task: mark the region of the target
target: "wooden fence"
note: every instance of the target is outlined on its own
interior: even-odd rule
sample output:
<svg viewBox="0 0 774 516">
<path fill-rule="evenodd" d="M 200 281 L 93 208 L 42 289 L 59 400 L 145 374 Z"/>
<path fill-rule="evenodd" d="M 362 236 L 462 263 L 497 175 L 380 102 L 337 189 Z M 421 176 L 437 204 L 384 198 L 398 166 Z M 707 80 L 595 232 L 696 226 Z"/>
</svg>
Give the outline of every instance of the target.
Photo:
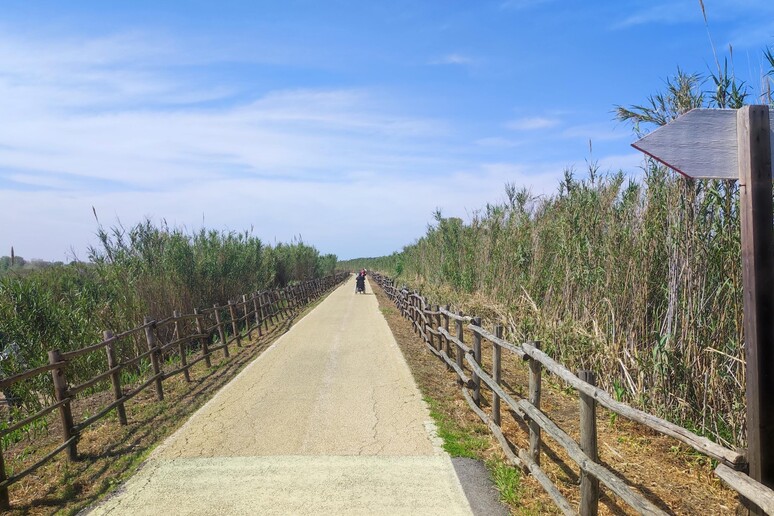
<svg viewBox="0 0 774 516">
<path fill-rule="evenodd" d="M 580 371 L 576 375 L 542 351 L 540 342 L 511 343 L 503 339 L 503 327 L 498 325 L 490 332 L 483 328 L 480 318 L 452 312 L 449 307 L 431 306 L 425 297 L 406 288 L 396 288 L 393 280 L 374 272 L 373 277 L 404 317 L 409 319 L 431 352 L 446 363 L 448 368 L 456 373 L 463 397 L 494 435 L 511 463 L 534 476 L 564 514 L 597 514 L 600 484 L 641 514 L 666 514 L 663 510 L 631 488 L 612 471 L 599 462 L 597 453 L 596 406 L 601 405 L 612 412 L 676 439 L 700 453 L 718 462 L 714 473 L 747 501 L 751 502 L 768 514 L 774 514 L 774 491 L 750 478 L 746 473 L 748 464 L 745 456 L 670 422 L 617 401 L 605 391 L 596 387 L 594 372 Z M 548 371 L 578 392 L 580 400 L 580 443 L 576 442 L 540 409 L 542 370 Z M 581 470 L 580 505 L 578 509 L 572 506 L 541 468 L 541 444 L 544 433 L 560 445 Z M 529 373 L 528 399 L 519 399 L 501 380 L 503 350 L 528 363 Z M 501 423 L 501 403 L 529 429 L 529 449 L 518 449 L 503 433 Z M 482 353 L 484 342 L 492 346 L 491 372 L 485 369 Z M 482 407 L 482 385 L 491 391 L 491 413 L 486 413 Z M 465 328 L 472 337 L 472 343 L 464 342 Z"/>
<path fill-rule="evenodd" d="M 230 346 L 242 347 L 243 331 L 249 340 L 255 331 L 260 337 L 264 330 L 320 296 L 346 279 L 349 273 L 337 273 L 327 277 L 294 284 L 282 289 L 257 292 L 245 295 L 238 300 L 185 314 L 176 313 L 159 321 L 147 316 L 141 326 L 116 334 L 105 330 L 102 341 L 76 350 L 65 352 L 55 349 L 48 352 L 49 364 L 14 375 L 0 380 L 0 389 L 7 389 L 18 383 L 47 373 L 51 374 L 53 382 L 53 403 L 21 420 L 8 422 L 8 426 L 0 431 L 0 438 L 26 427 L 58 410 L 63 436 L 61 444 L 30 467 L 8 477 L 4 464 L 2 450 L 0 446 L 0 510 L 10 509 L 8 488 L 66 450 L 70 461 L 78 458 L 77 448 L 79 436 L 83 430 L 115 410 L 121 425 L 127 425 L 125 404 L 142 391 L 152 386 L 159 401 L 164 399 L 163 381 L 180 373 L 190 382 L 190 368 L 202 360 L 209 368 L 214 352 L 222 352 L 224 357 L 230 357 Z M 71 405 L 78 395 L 109 383 L 114 400 L 95 414 L 82 421 L 74 421 Z M 107 370 L 88 380 L 72 387 L 67 378 L 68 368 L 74 360 L 93 354 L 105 354 L 107 361 Z M 116 345 L 126 339 L 134 339 L 135 343 L 144 342 L 146 349 L 131 358 L 119 362 L 116 358 Z M 128 391 L 121 383 L 121 372 L 128 368 L 139 370 L 148 369 L 149 375 L 141 384 Z M 175 364 L 173 369 L 165 370 L 164 365 Z"/>
</svg>

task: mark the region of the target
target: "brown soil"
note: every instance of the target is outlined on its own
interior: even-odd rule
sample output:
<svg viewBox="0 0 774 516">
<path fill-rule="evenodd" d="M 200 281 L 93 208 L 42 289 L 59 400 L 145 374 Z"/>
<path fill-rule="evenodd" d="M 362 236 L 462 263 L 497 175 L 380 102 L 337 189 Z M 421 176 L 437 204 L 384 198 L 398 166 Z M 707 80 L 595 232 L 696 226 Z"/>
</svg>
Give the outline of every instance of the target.
<svg viewBox="0 0 774 516">
<path fill-rule="evenodd" d="M 12 510 L 8 514 L 51 514 L 57 512 L 73 514 L 93 503 L 116 487 L 133 473 L 150 451 L 178 428 L 202 405 L 281 335 L 286 332 L 297 318 L 315 306 L 316 302 L 286 320 L 272 326 L 259 339 L 257 330 L 253 330 L 253 339 L 242 338 L 243 347 L 230 346 L 231 356 L 227 360 L 219 350 L 212 357 L 212 368 L 207 368 L 203 360 L 190 369 L 191 382 L 187 383 L 181 373 L 163 382 L 164 401 L 158 402 L 152 385 L 126 403 L 128 425 L 122 428 L 114 411 L 82 432 L 78 447 L 79 461 L 69 462 L 65 453 L 58 454 L 55 459 L 8 488 Z M 37 431 L 4 452 L 6 468 L 8 472 L 21 471 L 33 464 L 62 442 L 59 420 L 55 412 L 47 421 L 47 429 Z M 110 391 L 76 400 L 72 408 L 75 422 L 82 420 L 109 404 L 113 399 Z M 132 386 L 125 386 L 126 393 Z"/>
<path fill-rule="evenodd" d="M 601 462 L 634 489 L 670 514 L 735 514 L 738 504 L 736 493 L 724 487 L 713 473 L 711 461 L 673 439 L 657 433 L 648 428 L 613 415 L 600 407 L 597 418 L 598 445 Z M 456 383 L 456 373 L 448 370 L 443 362 L 429 352 L 423 340 L 415 334 L 409 321 L 403 318 L 381 289 L 376 286 L 375 290 L 382 311 L 424 395 L 435 400 L 437 410 L 456 423 L 463 432 L 490 438 L 490 447 L 481 453 L 481 460 L 504 459 L 504 454 L 487 428 L 469 407 Z M 552 382 L 552 378 L 544 373 L 541 408 L 554 422 L 577 441 L 579 434 L 579 401 L 574 392 Z M 579 499 L 579 469 L 559 445 L 544 435 L 541 466 L 567 499 L 577 507 Z M 520 503 L 510 508 L 514 514 L 560 513 L 538 482 L 528 475 L 522 475 Z M 503 379 L 507 390 L 517 398 L 526 398 L 529 372 L 525 363 L 503 353 Z M 503 411 L 503 431 L 510 441 L 520 448 L 528 448 L 528 430 L 518 417 Z M 621 501 L 612 497 L 601 486 L 600 514 L 637 514 Z M 491 351 L 484 351 L 484 362 L 491 371 Z M 488 392 L 481 407 L 490 412 Z"/>
</svg>

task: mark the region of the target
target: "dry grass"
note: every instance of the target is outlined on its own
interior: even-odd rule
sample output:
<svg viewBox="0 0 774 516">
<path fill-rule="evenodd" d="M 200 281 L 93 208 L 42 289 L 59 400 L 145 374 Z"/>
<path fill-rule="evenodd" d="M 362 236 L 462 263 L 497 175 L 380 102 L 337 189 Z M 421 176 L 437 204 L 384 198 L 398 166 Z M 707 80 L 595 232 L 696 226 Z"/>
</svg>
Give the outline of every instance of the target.
<svg viewBox="0 0 774 516">
<path fill-rule="evenodd" d="M 599 410 L 597 419 L 600 458 L 602 463 L 615 472 L 631 486 L 671 514 L 733 514 L 738 506 L 735 493 L 723 487 L 713 474 L 711 461 L 671 439 L 656 433 L 646 427 L 612 416 L 604 410 Z M 479 438 L 486 438 L 489 445 L 480 448 L 479 457 L 483 461 L 502 460 L 503 455 L 495 439 L 468 406 L 456 384 L 456 375 L 426 349 L 424 342 L 414 334 L 411 324 L 401 316 L 381 290 L 376 288 L 377 296 L 387 320 L 423 394 L 434 401 L 433 408 L 463 431 Z M 576 440 L 579 434 L 579 401 L 576 395 L 544 375 L 542 410 Z M 542 465 L 552 480 L 573 504 L 579 501 L 579 470 L 559 445 L 545 437 L 542 459 Z M 540 485 L 532 477 L 524 475 L 521 481 L 519 503 L 510 507 L 515 514 L 550 514 L 559 512 Z M 525 398 L 528 384 L 528 369 L 524 363 L 512 356 L 503 356 L 503 382 L 516 398 Z M 502 416 L 504 432 L 513 443 L 522 448 L 528 448 L 528 433 L 522 422 L 503 409 Z M 606 494 L 601 501 L 600 514 L 618 514 L 635 513 Z M 499 309 L 477 296 L 469 300 L 469 306 L 478 308 L 478 313 L 496 313 Z M 487 368 L 491 368 L 491 350 L 485 346 L 483 358 Z M 485 392 L 483 406 L 485 411 L 490 411 L 490 395 Z"/>
<path fill-rule="evenodd" d="M 289 318 L 273 326 L 260 339 L 255 331 L 251 342 L 243 338 L 243 348 L 231 347 L 231 356 L 227 360 L 220 352 L 213 356 L 213 365 L 208 369 L 202 360 L 191 369 L 191 383 L 187 383 L 181 374 L 164 381 L 165 401 L 157 402 L 152 385 L 126 404 L 129 425 L 121 427 L 114 412 L 84 431 L 78 444 L 79 461 L 68 462 L 64 453 L 9 488 L 12 509 L 8 514 L 51 514 L 57 512 L 73 514 L 99 500 L 132 474 L 152 450 L 179 427 L 200 407 L 254 359 L 290 328 L 294 321 L 316 306 L 320 299 Z M 55 415 L 49 419 L 48 429 L 14 445 L 5 452 L 6 467 L 11 471 L 21 471 L 61 443 L 61 431 Z M 78 401 L 73 406 L 75 421 L 80 420 L 109 403 L 111 395 L 105 392 Z"/>
</svg>

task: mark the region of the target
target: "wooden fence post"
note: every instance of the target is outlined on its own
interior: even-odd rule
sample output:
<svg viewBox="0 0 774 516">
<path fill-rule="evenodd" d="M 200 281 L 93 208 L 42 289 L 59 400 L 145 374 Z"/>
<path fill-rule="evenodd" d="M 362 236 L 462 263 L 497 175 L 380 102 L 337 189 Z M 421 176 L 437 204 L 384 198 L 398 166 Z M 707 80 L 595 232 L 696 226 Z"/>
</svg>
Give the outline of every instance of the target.
<svg viewBox="0 0 774 516">
<path fill-rule="evenodd" d="M 253 303 L 255 320 L 258 331 L 258 335 L 260 338 L 263 334 L 262 329 L 262 320 L 259 306 L 257 293 L 253 292 L 252 295 L 252 301 Z"/>
<path fill-rule="evenodd" d="M 438 328 L 442 326 L 441 319 L 441 313 L 436 313 L 433 317 L 435 321 L 434 330 L 438 332 Z M 444 347 L 442 338 L 440 334 L 437 337 L 437 350 L 442 351 Z M 436 305 L 436 312 L 440 311 L 440 305 Z"/>
<path fill-rule="evenodd" d="M 252 326 L 250 323 L 250 311 L 248 307 L 248 302 L 247 295 L 243 293 L 242 299 L 242 303 L 244 311 L 244 322 L 246 330 L 246 334 L 249 340 L 252 340 Z"/>
<path fill-rule="evenodd" d="M 238 328 L 237 312 L 235 304 L 233 300 L 228 300 L 228 304 L 229 312 L 231 320 L 232 333 L 236 338 L 237 347 L 241 347 L 241 333 L 239 327 Z"/>
<path fill-rule="evenodd" d="M 108 368 L 111 370 L 115 368 L 119 365 L 115 355 L 113 339 L 113 333 L 110 331 L 103 331 L 103 339 L 107 342 L 105 346 Z M 115 401 L 120 400 L 123 396 L 120 380 L 120 375 L 119 371 L 113 371 L 110 375 Z M 122 426 L 126 426 L 128 424 L 124 403 L 120 403 L 116 405 L 116 410 L 118 415 L 119 421 Z"/>
<path fill-rule="evenodd" d="M 539 409 L 541 400 L 542 376 L 542 365 L 536 360 L 530 357 L 529 362 L 530 373 L 529 378 L 529 401 L 535 408 Z M 529 446 L 529 455 L 536 464 L 540 466 L 541 444 L 541 427 L 535 422 L 530 420 L 528 424 L 530 432 Z M 541 345 L 540 341 L 536 341 L 531 343 L 536 349 L 540 349 Z"/>
<path fill-rule="evenodd" d="M 414 312 L 416 331 L 418 335 L 421 335 L 421 323 L 420 319 L 421 307 L 421 294 L 417 294 L 414 298 L 415 307 Z"/>
<path fill-rule="evenodd" d="M 155 378 L 155 387 L 157 398 L 161 402 L 164 398 L 162 380 L 162 373 L 156 338 L 154 332 L 155 322 L 149 315 L 144 318 L 146 340 L 150 354 L 150 358 L 153 371 Z"/>
<path fill-rule="evenodd" d="M 226 338 L 225 331 L 223 325 L 222 319 L 218 305 L 214 303 L 213 307 L 216 321 L 216 325 L 220 342 L 224 347 L 224 356 L 229 358 L 230 354 L 228 348 L 228 342 Z M 209 356 L 209 351 L 203 343 L 202 346 L 203 351 L 206 350 Z M 207 366 L 210 367 L 210 360 L 208 355 L 206 359 L 207 362 Z M 197 318 L 197 327 L 201 326 L 200 325 L 198 317 Z M 202 333 L 199 329 L 198 333 Z"/>
<path fill-rule="evenodd" d="M 477 332 L 473 332 L 473 351 L 475 363 L 482 367 L 481 352 L 481 337 Z M 477 406 L 481 406 L 481 380 L 474 370 L 473 372 L 474 392 L 473 398 Z M 481 325 L 481 317 L 475 317 L 472 322 L 473 325 L 480 327 Z"/>
<path fill-rule="evenodd" d="M 424 340 L 427 341 L 427 331 L 422 331 L 424 328 L 424 321 L 426 317 L 424 313 L 423 297 L 420 291 L 416 300 L 416 310 L 417 318 L 416 320 L 419 334 L 422 335 Z"/>
<path fill-rule="evenodd" d="M 457 339 L 460 343 L 464 343 L 464 332 L 463 323 L 460 319 L 455 319 L 456 331 L 456 335 Z M 462 372 L 463 368 L 463 350 L 455 345 L 456 361 L 458 367 Z M 458 377 L 457 383 L 461 386 L 463 383 L 462 378 Z M 458 314 L 461 318 L 463 316 L 463 312 L 459 310 Z"/>
<path fill-rule="evenodd" d="M 272 294 L 270 290 L 265 293 L 266 305 L 266 310 L 268 322 L 274 325 L 275 323 Z"/>
<path fill-rule="evenodd" d="M 425 304 L 424 316 L 427 321 L 425 325 L 425 333 L 429 341 L 429 344 L 435 349 L 437 349 L 436 344 L 436 336 L 432 333 L 433 327 L 433 322 L 435 318 L 434 314 L 428 313 L 433 311 L 433 306 Z"/>
<path fill-rule="evenodd" d="M 596 402 L 594 398 L 583 393 L 579 393 L 580 397 L 580 445 L 583 452 L 594 462 L 598 462 L 596 414 Z M 581 516 L 596 516 L 598 512 L 599 490 L 599 480 L 585 472 L 581 470 L 581 481 L 580 488 L 581 492 L 580 511 Z M 596 375 L 590 371 L 578 371 L 578 377 L 591 385 L 596 386 Z"/>
<path fill-rule="evenodd" d="M 180 355 L 181 363 L 182 368 L 187 366 L 187 355 L 188 347 L 187 342 L 180 342 L 178 346 L 178 350 Z M 176 339 L 180 340 L 180 334 L 179 321 L 177 320 L 175 322 L 175 335 Z M 189 369 L 185 368 L 183 372 L 186 382 L 190 383 L 191 379 Z M 180 311 L 174 310 L 173 315 L 176 319 L 180 318 L 181 314 Z"/>
<path fill-rule="evenodd" d="M 493 343 L 493 355 L 492 364 L 493 370 L 493 379 L 496 385 L 501 386 L 501 359 L 502 349 L 499 344 Z M 492 404 L 492 417 L 494 424 L 499 427 L 501 423 L 500 404 L 500 398 L 498 394 L 493 391 L 492 394 L 493 399 Z M 502 339 L 503 335 L 503 326 L 499 324 L 495 326 L 495 336 Z"/>
<path fill-rule="evenodd" d="M 7 485 L 3 487 L 0 487 L 0 510 L 6 511 L 11 509 L 10 502 Z M 7 478 L 2 451 L 2 447 L 0 447 L 0 482 L 4 482 Z"/>
<path fill-rule="evenodd" d="M 204 326 L 202 323 L 202 318 L 198 308 L 194 308 L 194 314 L 196 317 L 196 333 L 202 336 L 199 340 L 199 345 L 202 349 L 202 355 L 204 358 L 204 364 L 208 367 L 212 367 L 212 360 L 210 357 L 210 352 L 209 345 L 207 341 L 210 340 L 209 336 L 204 336 Z M 211 306 L 215 309 L 215 318 L 219 317 L 218 312 L 218 305 L 216 304 Z M 220 324 L 218 324 L 218 330 L 221 330 Z"/>
<path fill-rule="evenodd" d="M 55 394 L 55 398 L 58 403 L 69 398 L 68 393 L 68 387 L 64 372 L 64 366 L 62 365 L 51 371 Z M 74 437 L 73 427 L 74 427 L 71 409 L 71 404 L 68 400 L 59 407 L 60 421 L 62 425 L 63 435 L 63 443 Z M 48 352 L 49 362 L 52 365 L 63 361 L 60 350 L 56 349 Z M 73 461 L 78 460 L 77 451 L 77 438 L 72 441 L 68 447 L 68 458 Z"/>
<path fill-rule="evenodd" d="M 440 312 L 441 309 L 440 305 L 436 305 L 436 311 L 440 313 L 435 314 L 435 328 L 436 332 L 443 325 L 442 320 L 442 316 Z M 445 346 L 444 341 L 439 331 L 439 334 L 437 338 L 438 348 L 439 351 L 443 351 Z"/>
<path fill-rule="evenodd" d="M 445 351 L 449 359 L 453 358 L 452 357 L 451 346 L 449 338 L 444 337 Z M 447 333 L 449 333 L 450 325 L 450 318 L 448 314 L 444 314 L 444 321 L 443 326 Z M 454 369 L 447 362 L 447 370 L 450 371 Z M 450 305 L 446 304 L 445 309 L 448 313 L 450 310 Z"/>
<path fill-rule="evenodd" d="M 410 308 L 410 319 L 412 322 L 412 328 L 415 334 L 419 334 L 418 328 L 416 322 L 416 298 L 414 294 L 410 294 L 409 298 Z"/>
<path fill-rule="evenodd" d="M 269 322 L 268 312 L 266 304 L 266 293 L 267 292 L 263 291 L 259 293 L 259 298 L 261 317 L 264 323 L 265 327 L 265 332 L 269 330 Z"/>
<path fill-rule="evenodd" d="M 281 319 L 285 319 L 287 316 L 287 305 L 286 300 L 285 289 L 283 288 L 278 291 L 279 302 L 280 316 Z"/>
</svg>

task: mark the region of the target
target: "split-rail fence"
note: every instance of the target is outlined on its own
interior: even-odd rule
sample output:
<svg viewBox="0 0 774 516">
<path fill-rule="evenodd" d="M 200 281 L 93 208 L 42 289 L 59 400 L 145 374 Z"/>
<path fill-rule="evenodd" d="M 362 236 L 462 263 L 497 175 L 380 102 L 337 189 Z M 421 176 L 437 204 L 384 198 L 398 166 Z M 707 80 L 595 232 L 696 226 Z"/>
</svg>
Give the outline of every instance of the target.
<svg viewBox="0 0 774 516">
<path fill-rule="evenodd" d="M 278 323 L 342 282 L 348 277 L 349 273 L 337 273 L 326 277 L 305 281 L 284 288 L 245 294 L 239 299 L 188 314 L 182 314 L 176 311 L 171 316 L 158 320 L 148 317 L 137 327 L 116 334 L 105 330 L 102 342 L 65 352 L 55 349 L 48 352 L 49 364 L 0 379 L 0 390 L 12 389 L 15 384 L 46 374 L 52 375 L 53 403 L 35 413 L 16 421 L 8 421 L 0 431 L 0 439 L 58 411 L 62 432 L 62 443 L 39 460 L 22 471 L 7 474 L 0 445 L 0 510 L 8 510 L 10 506 L 8 488 L 65 451 L 69 460 L 77 460 L 79 435 L 88 427 L 115 410 L 121 425 L 128 425 L 125 404 L 141 392 L 152 386 L 159 401 L 164 399 L 163 381 L 182 372 L 187 382 L 191 381 L 190 368 L 202 360 L 210 368 L 212 355 L 217 351 L 229 358 L 232 344 L 241 349 L 243 335 L 250 339 L 256 330 L 259 336 L 269 329 L 269 325 Z M 79 394 L 91 391 L 109 382 L 114 400 L 93 415 L 81 421 L 74 421 L 71 405 Z M 68 385 L 68 370 L 74 360 L 94 354 L 105 354 L 107 370 L 77 385 Z M 130 358 L 119 361 L 116 357 L 116 346 L 127 339 L 142 343 L 146 348 Z M 141 384 L 129 389 L 121 383 L 122 371 L 129 368 L 140 371 L 148 369 L 149 375 Z M 165 365 L 175 367 L 165 371 Z"/>
<path fill-rule="evenodd" d="M 746 474 L 748 463 L 743 453 L 729 449 L 670 422 L 616 400 L 605 391 L 595 386 L 596 375 L 590 371 L 579 371 L 576 375 L 542 351 L 540 342 L 511 343 L 503 339 L 503 326 L 495 325 L 490 332 L 483 328 L 481 318 L 453 312 L 449 306 L 432 305 L 418 292 L 396 287 L 394 280 L 374 272 L 372 276 L 405 318 L 409 319 L 429 350 L 455 372 L 465 400 L 497 439 L 510 463 L 534 476 L 564 514 L 596 515 L 598 509 L 601 484 L 610 492 L 641 514 L 667 514 L 663 509 L 633 489 L 597 459 L 596 406 L 601 405 L 611 412 L 646 426 L 659 433 L 672 437 L 717 462 L 714 473 L 746 501 L 750 502 L 768 514 L 774 514 L 774 491 L 754 480 Z M 580 442 L 576 442 L 541 410 L 541 378 L 545 369 L 577 392 L 580 399 Z M 579 508 L 574 507 L 560 491 L 541 467 L 541 443 L 545 434 L 562 447 L 581 472 Z M 511 353 L 529 365 L 528 399 L 519 399 L 502 380 L 502 351 Z M 510 441 L 501 428 L 501 404 L 514 416 L 525 424 L 529 432 L 529 449 L 520 449 Z M 492 346 L 490 371 L 485 370 L 481 347 L 488 342 Z M 482 405 L 482 390 L 484 386 L 491 391 L 491 413 L 486 413 Z M 464 340 L 467 329 L 470 342 Z"/>
</svg>

